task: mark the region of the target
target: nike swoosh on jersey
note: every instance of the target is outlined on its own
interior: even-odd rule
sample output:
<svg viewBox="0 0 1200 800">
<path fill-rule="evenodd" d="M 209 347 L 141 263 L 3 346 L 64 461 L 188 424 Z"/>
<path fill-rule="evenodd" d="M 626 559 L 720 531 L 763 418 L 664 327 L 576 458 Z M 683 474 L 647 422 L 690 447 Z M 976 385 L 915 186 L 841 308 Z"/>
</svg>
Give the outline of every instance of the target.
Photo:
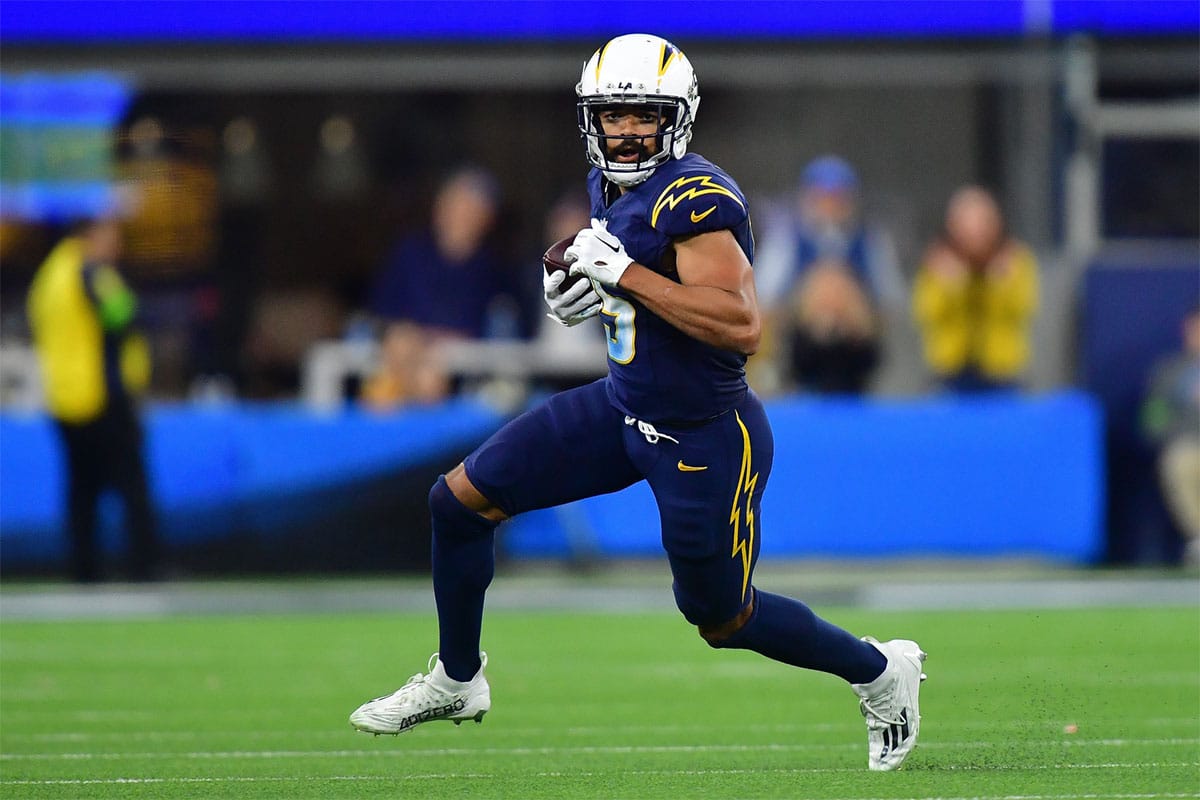
<svg viewBox="0 0 1200 800">
<path fill-rule="evenodd" d="M 690 472 L 703 471 L 709 468 L 706 466 L 692 466 L 685 464 L 681 459 L 677 464 L 678 470 L 682 472 Z"/>
<path fill-rule="evenodd" d="M 698 223 L 700 222 L 716 210 L 717 206 L 715 205 L 698 215 L 694 210 L 690 214 L 690 218 L 693 223 Z"/>
</svg>

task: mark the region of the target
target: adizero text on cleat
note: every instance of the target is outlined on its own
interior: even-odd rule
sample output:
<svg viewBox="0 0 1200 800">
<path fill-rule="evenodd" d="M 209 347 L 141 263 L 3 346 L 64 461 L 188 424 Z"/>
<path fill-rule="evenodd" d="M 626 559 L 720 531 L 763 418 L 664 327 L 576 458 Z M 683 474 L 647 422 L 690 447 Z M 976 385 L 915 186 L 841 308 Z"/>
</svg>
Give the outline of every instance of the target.
<svg viewBox="0 0 1200 800">
<path fill-rule="evenodd" d="M 423 723 L 438 720 L 454 721 L 456 725 L 469 718 L 479 723 L 490 708 L 490 689 L 483 672 L 487 662 L 486 653 L 480 653 L 481 665 L 475 676 L 467 682 L 456 681 L 448 677 L 436 653 L 429 659 L 428 674 L 417 673 L 403 686 L 393 693 L 364 703 L 350 715 L 350 724 L 358 730 L 376 734 L 397 734 L 406 732 Z"/>
</svg>

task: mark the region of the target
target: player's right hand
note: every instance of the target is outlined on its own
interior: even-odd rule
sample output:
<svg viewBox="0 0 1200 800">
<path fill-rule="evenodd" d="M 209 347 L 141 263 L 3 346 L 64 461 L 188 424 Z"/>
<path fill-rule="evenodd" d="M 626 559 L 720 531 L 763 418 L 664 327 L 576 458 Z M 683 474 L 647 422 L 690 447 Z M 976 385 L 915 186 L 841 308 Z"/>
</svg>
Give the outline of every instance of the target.
<svg viewBox="0 0 1200 800">
<path fill-rule="evenodd" d="M 596 315 L 600 310 L 603 302 L 588 279 L 579 280 L 561 292 L 560 287 L 568 276 L 566 271 L 558 270 L 551 273 L 543 273 L 544 298 L 551 311 L 547 316 L 565 326 L 573 326 Z"/>
</svg>

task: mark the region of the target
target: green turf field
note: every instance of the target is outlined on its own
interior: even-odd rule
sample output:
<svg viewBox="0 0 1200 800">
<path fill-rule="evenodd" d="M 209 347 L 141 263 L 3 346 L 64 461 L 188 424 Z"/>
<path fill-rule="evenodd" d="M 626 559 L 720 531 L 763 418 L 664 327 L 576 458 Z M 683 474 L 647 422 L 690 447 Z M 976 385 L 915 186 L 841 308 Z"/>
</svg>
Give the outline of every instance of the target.
<svg viewBox="0 0 1200 800">
<path fill-rule="evenodd" d="M 822 614 L 860 634 L 914 637 L 928 650 L 921 743 L 901 773 L 867 772 L 865 730 L 852 693 L 836 678 L 789 669 L 749 653 L 710 651 L 678 617 L 662 614 L 490 612 L 486 627 L 494 708 L 482 725 L 432 723 L 399 737 L 373 737 L 352 731 L 345 718 L 359 702 L 394 689 L 420 668 L 435 640 L 435 621 L 427 615 L 205 617 L 146 622 L 5 622 L 0 628 L 0 796 L 7 798 L 951 798 L 1200 798 L 1200 611 L 1194 609 L 881 613 L 820 608 Z"/>
</svg>

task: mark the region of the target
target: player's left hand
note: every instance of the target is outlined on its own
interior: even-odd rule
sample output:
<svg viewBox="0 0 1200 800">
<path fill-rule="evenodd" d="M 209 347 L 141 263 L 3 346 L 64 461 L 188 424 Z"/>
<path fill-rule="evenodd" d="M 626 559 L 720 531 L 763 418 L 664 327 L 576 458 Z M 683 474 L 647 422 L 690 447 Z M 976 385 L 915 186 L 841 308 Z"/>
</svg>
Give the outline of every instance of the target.
<svg viewBox="0 0 1200 800">
<path fill-rule="evenodd" d="M 600 284 L 615 286 L 628 267 L 633 261 L 618 238 L 607 230 L 607 222 L 592 218 L 590 228 L 583 229 L 576 236 L 573 243 L 564 253 L 564 260 L 571 264 L 570 275 L 584 274 Z"/>
</svg>

